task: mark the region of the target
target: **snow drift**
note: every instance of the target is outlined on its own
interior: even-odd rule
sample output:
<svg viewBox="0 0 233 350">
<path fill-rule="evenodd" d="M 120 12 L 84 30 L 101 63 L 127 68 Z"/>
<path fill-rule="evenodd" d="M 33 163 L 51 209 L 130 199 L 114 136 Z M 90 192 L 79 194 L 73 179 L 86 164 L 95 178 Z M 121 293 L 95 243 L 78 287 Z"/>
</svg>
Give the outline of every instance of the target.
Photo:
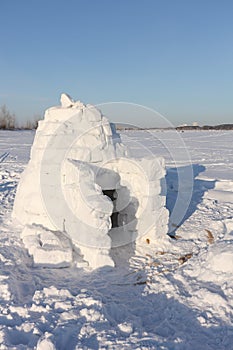
<svg viewBox="0 0 233 350">
<path fill-rule="evenodd" d="M 93 268 L 109 265 L 114 266 L 111 250 L 126 245 L 130 245 L 136 248 L 152 244 L 159 246 L 167 241 L 168 212 L 165 206 L 165 198 L 163 184 L 165 173 L 164 159 L 160 157 L 132 158 L 114 127 L 102 113 L 94 106 L 73 101 L 67 94 L 61 94 L 61 106 L 48 109 L 45 113 L 44 120 L 40 121 L 31 151 L 29 164 L 21 177 L 14 204 L 13 215 L 23 226 L 21 236 L 25 245 L 32 256 L 35 264 L 46 266 L 62 267 L 71 265 L 75 261 L 79 263 L 83 262 L 82 258 Z"/>
</svg>

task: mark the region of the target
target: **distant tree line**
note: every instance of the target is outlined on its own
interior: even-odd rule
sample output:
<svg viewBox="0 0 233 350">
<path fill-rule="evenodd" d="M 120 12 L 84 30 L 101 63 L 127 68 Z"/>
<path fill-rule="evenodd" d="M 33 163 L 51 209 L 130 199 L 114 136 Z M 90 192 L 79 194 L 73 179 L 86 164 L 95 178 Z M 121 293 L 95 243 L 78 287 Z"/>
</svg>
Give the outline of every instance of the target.
<svg viewBox="0 0 233 350">
<path fill-rule="evenodd" d="M 4 105 L 0 107 L 0 129 L 9 130 L 21 129 L 30 130 L 36 129 L 38 125 L 38 122 L 39 118 L 35 118 L 34 120 L 29 120 L 21 124 L 18 123 L 16 119 L 15 114 L 10 112 L 7 108 L 6 105 Z"/>
<path fill-rule="evenodd" d="M 233 124 L 229 124 L 211 125 L 206 125 L 202 126 L 194 125 L 187 125 L 175 127 L 157 127 L 143 128 L 129 125 L 125 124 L 116 124 L 116 130 L 120 131 L 129 130 L 160 130 L 164 131 L 169 130 L 185 131 L 192 130 L 233 130 Z"/>
<path fill-rule="evenodd" d="M 219 125 L 213 125 L 195 126 L 191 126 L 185 125 L 187 126 L 182 126 L 176 127 L 176 130 L 180 131 L 189 130 L 233 130 L 233 124 L 221 124 Z"/>
</svg>

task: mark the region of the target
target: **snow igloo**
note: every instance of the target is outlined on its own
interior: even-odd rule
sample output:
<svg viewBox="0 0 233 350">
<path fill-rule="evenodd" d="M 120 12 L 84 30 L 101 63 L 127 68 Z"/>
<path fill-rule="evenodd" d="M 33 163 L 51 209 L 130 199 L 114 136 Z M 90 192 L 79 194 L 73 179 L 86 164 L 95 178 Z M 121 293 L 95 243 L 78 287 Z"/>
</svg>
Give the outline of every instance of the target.
<svg viewBox="0 0 233 350">
<path fill-rule="evenodd" d="M 114 256 L 123 247 L 131 247 L 133 251 L 144 249 L 149 245 L 158 248 L 168 241 L 168 211 L 165 207 L 166 198 L 164 188 L 165 165 L 163 158 L 152 156 L 141 158 L 130 157 L 130 150 L 122 143 L 120 135 L 116 131 L 115 127 L 95 106 L 72 100 L 67 94 L 61 94 L 61 106 L 53 107 L 46 110 L 44 118 L 39 123 L 31 150 L 30 160 L 21 177 L 16 194 L 13 211 L 13 216 L 21 225 L 21 237 L 25 246 L 32 257 L 35 265 L 58 267 L 64 267 L 74 265 L 81 266 L 85 264 L 93 268 L 101 267 L 106 265 L 115 266 Z"/>
</svg>

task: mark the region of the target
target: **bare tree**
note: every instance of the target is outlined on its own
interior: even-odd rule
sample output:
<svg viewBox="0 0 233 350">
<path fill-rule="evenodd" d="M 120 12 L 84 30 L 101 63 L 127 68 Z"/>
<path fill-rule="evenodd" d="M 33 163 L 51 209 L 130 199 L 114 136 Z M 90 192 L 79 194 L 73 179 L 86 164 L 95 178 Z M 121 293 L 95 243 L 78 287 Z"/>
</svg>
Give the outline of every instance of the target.
<svg viewBox="0 0 233 350">
<path fill-rule="evenodd" d="M 36 129 L 38 125 L 38 121 L 41 119 L 40 116 L 36 115 L 32 120 L 28 120 L 22 124 L 17 122 L 15 115 L 11 113 L 10 112 L 7 108 L 6 105 L 4 105 L 0 107 L 0 129 L 10 130 L 17 129 L 22 129 L 31 130 Z"/>
<path fill-rule="evenodd" d="M 7 105 L 3 105 L 0 109 L 0 129 L 15 129 L 15 115 L 10 113 L 6 106 Z"/>
<path fill-rule="evenodd" d="M 41 118 L 39 116 L 35 116 L 33 120 L 27 120 L 23 126 L 20 128 L 23 129 L 30 130 L 37 129 L 38 125 L 38 122 Z"/>
</svg>

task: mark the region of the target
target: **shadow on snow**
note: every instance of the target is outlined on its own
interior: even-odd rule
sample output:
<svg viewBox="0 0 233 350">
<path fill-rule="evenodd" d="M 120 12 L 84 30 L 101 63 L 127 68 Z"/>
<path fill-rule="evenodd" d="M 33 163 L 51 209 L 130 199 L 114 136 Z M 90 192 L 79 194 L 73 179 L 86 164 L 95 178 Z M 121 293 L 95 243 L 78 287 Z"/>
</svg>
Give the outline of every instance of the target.
<svg viewBox="0 0 233 350">
<path fill-rule="evenodd" d="M 201 173 L 205 171 L 205 167 L 203 165 L 195 164 L 190 165 L 176 168 L 171 168 L 167 169 L 166 182 L 166 206 L 169 211 L 169 234 L 174 235 L 177 228 L 181 225 L 196 211 L 198 204 L 200 204 L 206 191 L 215 187 L 215 181 L 198 179 L 196 177 Z"/>
<path fill-rule="evenodd" d="M 189 307 L 172 297 L 168 297 L 164 292 L 160 292 L 159 285 L 155 282 L 154 286 L 155 290 L 146 291 L 143 286 L 128 283 L 127 270 L 110 268 L 105 267 L 89 273 L 80 270 L 71 268 L 58 270 L 35 268 L 30 270 L 34 287 L 30 289 L 31 299 L 35 290 L 43 290 L 43 288 L 55 287 L 60 290 L 68 289 L 72 296 L 64 298 L 67 304 L 74 303 L 72 310 L 74 315 L 79 315 L 76 319 L 62 317 L 68 312 L 56 298 L 50 302 L 49 307 L 45 308 L 47 301 L 41 299 L 38 309 L 30 310 L 32 300 L 28 305 L 30 314 L 24 318 L 15 312 L 14 319 L 10 319 L 5 315 L 0 315 L 0 324 L 14 327 L 8 327 L 7 336 L 9 341 L 15 345 L 23 344 L 29 346 L 35 346 L 39 336 L 32 331 L 25 332 L 18 327 L 24 322 L 34 322 L 36 327 L 42 333 L 48 332 L 53 334 L 53 342 L 58 350 L 73 349 L 77 346 L 89 349 L 98 349 L 103 345 L 104 339 L 113 346 L 126 346 L 132 349 L 143 347 L 150 349 L 160 348 L 169 349 L 225 349 L 230 348 L 233 340 L 233 326 L 219 319 L 215 318 L 211 326 L 202 325 L 197 318 L 200 317 L 208 323 L 208 313 L 204 310 L 196 310 Z M 181 292 L 185 296 L 184 286 L 170 275 L 164 276 L 169 283 L 177 285 L 177 293 Z M 128 334 L 118 326 L 126 322 L 131 325 L 132 329 Z M 86 325 L 86 332 L 81 335 L 80 330 Z M 78 298 L 79 302 L 75 304 L 73 297 Z M 87 315 L 93 315 L 90 320 Z M 192 297 L 187 293 L 186 298 Z M 17 306 L 17 300 L 13 306 Z M 82 310 L 86 310 L 83 315 Z"/>
</svg>

